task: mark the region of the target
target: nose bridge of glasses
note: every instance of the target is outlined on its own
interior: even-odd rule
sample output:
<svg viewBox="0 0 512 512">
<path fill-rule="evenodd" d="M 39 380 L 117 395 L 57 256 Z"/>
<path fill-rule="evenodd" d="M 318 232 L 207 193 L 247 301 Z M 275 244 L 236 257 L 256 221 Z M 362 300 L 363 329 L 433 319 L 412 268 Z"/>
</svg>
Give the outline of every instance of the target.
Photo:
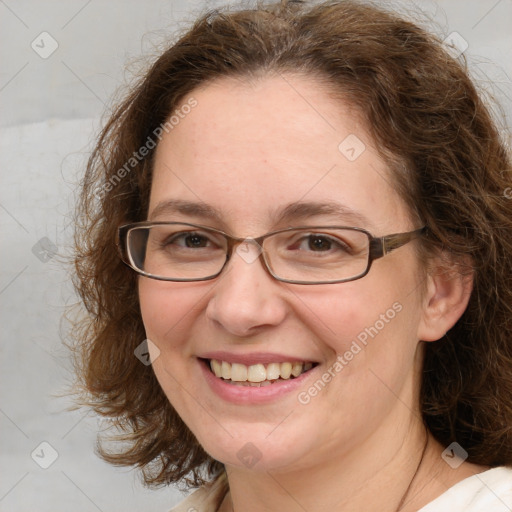
<svg viewBox="0 0 512 512">
<path fill-rule="evenodd" d="M 233 252 L 234 252 L 243 260 L 247 263 L 252 263 L 260 257 L 263 251 L 261 243 L 263 238 L 253 238 L 249 237 L 245 238 L 231 237 L 228 240 L 228 258 L 231 257 Z"/>
</svg>

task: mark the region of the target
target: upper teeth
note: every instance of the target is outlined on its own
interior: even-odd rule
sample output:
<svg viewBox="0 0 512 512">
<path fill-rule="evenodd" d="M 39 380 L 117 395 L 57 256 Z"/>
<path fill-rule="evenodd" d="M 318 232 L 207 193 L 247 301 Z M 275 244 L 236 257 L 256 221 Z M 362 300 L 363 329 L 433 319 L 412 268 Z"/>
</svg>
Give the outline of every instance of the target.
<svg viewBox="0 0 512 512">
<path fill-rule="evenodd" d="M 256 383 L 275 380 L 280 378 L 283 379 L 288 379 L 292 376 L 297 377 L 302 373 L 312 368 L 312 363 L 296 362 L 270 363 L 266 365 L 262 364 L 257 364 L 248 366 L 238 363 L 230 363 L 213 359 L 209 362 L 212 370 L 217 377 L 234 381 L 241 382 L 247 381 Z"/>
</svg>

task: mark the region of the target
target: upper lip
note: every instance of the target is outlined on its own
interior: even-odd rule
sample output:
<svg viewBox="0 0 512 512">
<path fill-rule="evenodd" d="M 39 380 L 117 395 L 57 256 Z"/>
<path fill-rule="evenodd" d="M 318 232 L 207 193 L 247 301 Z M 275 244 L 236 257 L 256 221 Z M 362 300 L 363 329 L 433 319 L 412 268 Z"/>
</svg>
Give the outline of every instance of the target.
<svg viewBox="0 0 512 512">
<path fill-rule="evenodd" d="M 224 361 L 232 364 L 237 363 L 249 366 L 256 364 L 278 363 L 287 362 L 298 362 L 313 363 L 317 362 L 309 358 L 304 358 L 282 354 L 261 352 L 256 352 L 241 354 L 237 354 L 225 351 L 215 351 L 213 352 L 208 352 L 197 356 L 198 358 L 203 359 Z"/>
</svg>

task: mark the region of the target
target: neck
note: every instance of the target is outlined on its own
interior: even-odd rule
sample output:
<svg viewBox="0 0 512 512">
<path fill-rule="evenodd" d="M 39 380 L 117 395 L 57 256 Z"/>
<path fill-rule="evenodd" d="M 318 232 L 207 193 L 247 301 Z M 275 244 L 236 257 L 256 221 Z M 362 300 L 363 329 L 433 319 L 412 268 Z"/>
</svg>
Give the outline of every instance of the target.
<svg viewBox="0 0 512 512">
<path fill-rule="evenodd" d="M 436 482 L 436 473 L 443 463 L 439 456 L 442 448 L 432 439 L 426 444 L 428 434 L 421 422 L 414 420 L 413 424 L 407 426 L 401 436 L 396 430 L 396 425 L 384 435 L 376 436 L 367 440 L 364 446 L 359 445 L 356 450 L 349 450 L 341 454 L 331 454 L 319 464 L 288 472 L 270 469 L 266 471 L 255 472 L 237 467 L 227 467 L 230 491 L 220 511 L 248 512 L 275 511 L 286 510 L 290 512 L 328 509 L 338 512 L 358 510 L 381 512 L 407 512 L 415 510 L 443 492 L 446 488 L 433 489 L 429 483 Z"/>
</svg>

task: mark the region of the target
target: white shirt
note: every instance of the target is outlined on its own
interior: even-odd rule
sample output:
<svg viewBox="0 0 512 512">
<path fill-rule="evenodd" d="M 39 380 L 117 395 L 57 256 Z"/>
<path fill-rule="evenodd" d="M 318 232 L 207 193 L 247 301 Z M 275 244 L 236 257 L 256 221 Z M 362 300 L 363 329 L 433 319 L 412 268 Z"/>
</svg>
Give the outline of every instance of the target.
<svg viewBox="0 0 512 512">
<path fill-rule="evenodd" d="M 437 498 L 422 508 L 417 512 L 512 512 L 512 468 L 497 467 L 467 478 L 457 483 Z"/>
<path fill-rule="evenodd" d="M 467 478 L 454 485 L 437 498 L 422 508 L 417 512 L 512 512 L 512 468 L 502 467 L 497 467 Z M 223 473 L 213 484 L 199 488 L 184 501 L 169 512 L 217 512 L 220 505 L 228 489 L 225 473 Z"/>
</svg>

